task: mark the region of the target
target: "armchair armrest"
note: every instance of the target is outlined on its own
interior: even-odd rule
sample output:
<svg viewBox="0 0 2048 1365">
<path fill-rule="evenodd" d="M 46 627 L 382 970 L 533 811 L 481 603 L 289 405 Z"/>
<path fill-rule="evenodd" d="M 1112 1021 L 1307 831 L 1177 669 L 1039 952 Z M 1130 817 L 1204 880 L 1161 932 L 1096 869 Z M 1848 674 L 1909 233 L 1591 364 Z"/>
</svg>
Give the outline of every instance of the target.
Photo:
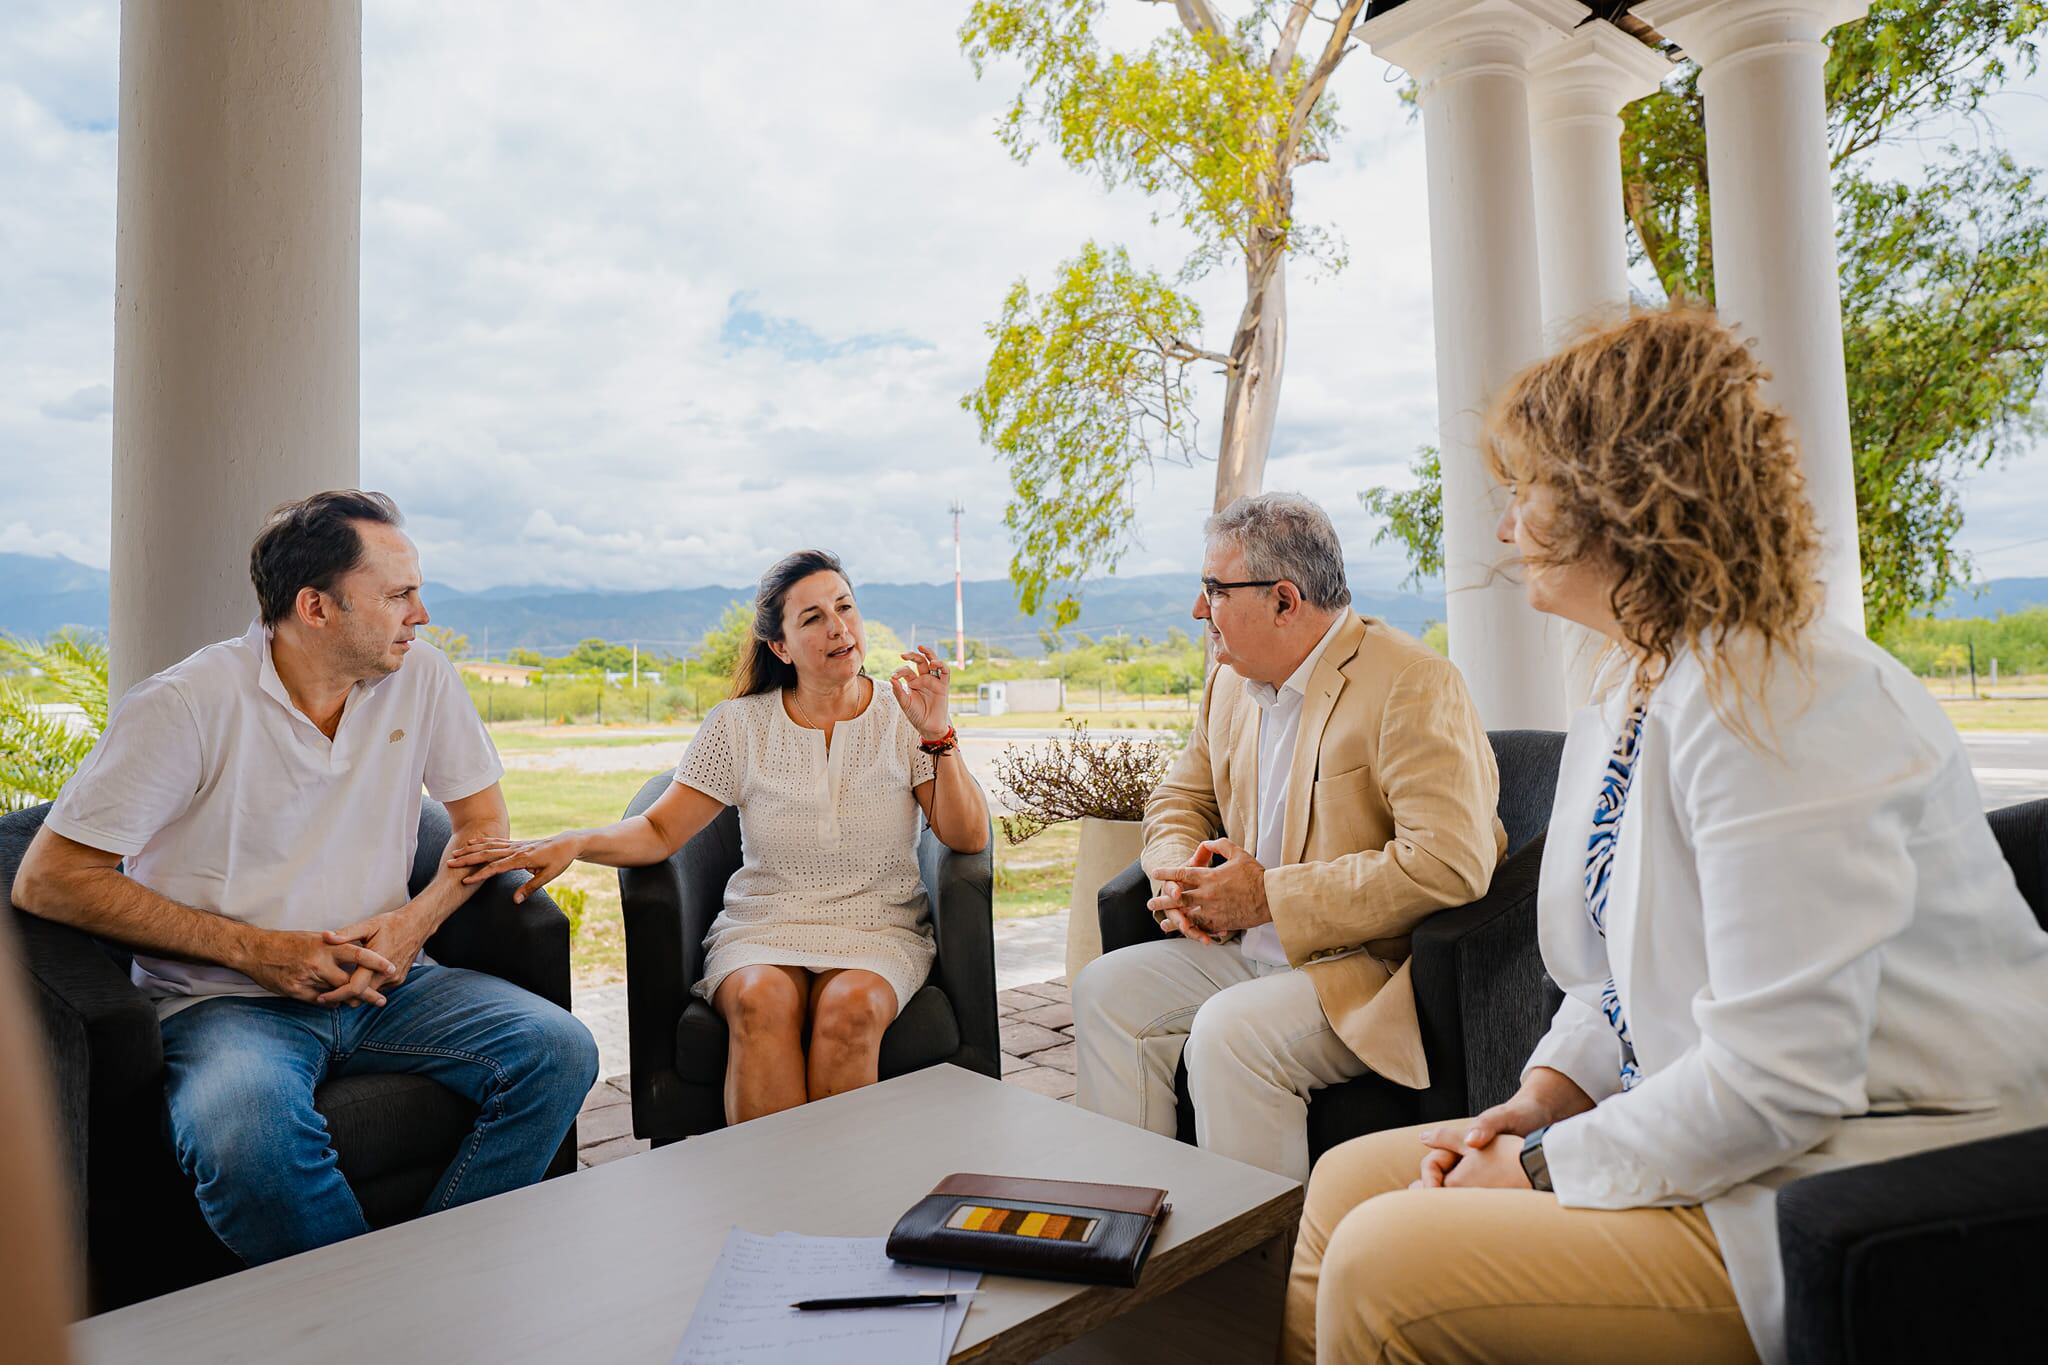
<svg viewBox="0 0 2048 1365">
<path fill-rule="evenodd" d="M 500 874 L 479 885 L 471 899 L 446 920 L 425 946 L 429 955 L 442 964 L 488 973 L 525 989 L 565 1009 L 571 1008 L 570 926 L 567 917 L 543 889 L 530 893 L 524 902 L 514 903 L 513 892 L 532 877 L 522 870 Z"/>
<path fill-rule="evenodd" d="M 1498 867 L 1486 894 L 1476 902 L 1428 916 L 1411 938 L 1413 992 L 1432 1084 L 1422 1097 L 1421 1121 L 1473 1114 L 1508 1097 L 1518 1085 L 1521 1069 L 1546 1028 L 1559 998 L 1542 965 L 1536 927 L 1536 894 L 1545 839 L 1540 835 Z"/>
<path fill-rule="evenodd" d="M 58 1111 L 59 1129 L 72 1180 L 75 1207 L 82 1218 L 87 1212 L 92 1114 L 143 1116 L 160 1108 L 163 1064 L 161 1035 L 155 1008 L 96 939 L 78 930 L 17 911 L 13 918 L 19 938 L 19 957 L 32 989 Z"/>
<path fill-rule="evenodd" d="M 545 891 L 534 892 L 522 903 L 513 903 L 512 894 L 532 874 L 522 871 L 501 874 L 478 886 L 471 898 L 442 924 L 425 946 L 429 956 L 446 965 L 488 973 L 519 986 L 565 1009 L 571 1008 L 569 922 Z M 418 895 L 437 875 L 453 829 L 444 804 L 427 799 L 422 805 L 414 863 L 409 880 L 409 894 Z"/>
<path fill-rule="evenodd" d="M 22 962 L 36 990 L 38 1009 L 53 1049 L 65 1049 L 52 1056 L 52 1069 L 60 1073 L 76 1070 L 90 1076 L 89 1091 L 95 1105 L 103 1099 L 160 1087 L 163 1063 L 161 1035 L 155 1008 L 97 939 L 81 931 L 24 913 L 17 913 L 15 923 L 20 936 Z M 84 1055 L 68 1055 L 68 1048 L 83 1044 Z"/>
<path fill-rule="evenodd" d="M 737 810 L 728 808 L 673 856 L 653 865 L 618 870 L 626 944 L 630 1071 L 635 1113 L 663 1113 L 681 1102 L 675 1051 L 676 1023 L 689 1002 L 691 987 L 704 976 L 704 937 L 722 905 L 725 884 L 742 862 Z M 643 813 L 674 781 L 666 770 L 648 779 L 626 808 L 627 817 Z"/>
<path fill-rule="evenodd" d="M 1890 1359 L 2021 1359 L 2038 1352 L 2039 1250 L 2048 1238 L 2048 1128 L 2039 1128 L 1806 1177 L 1778 1190 L 1776 1208 L 1787 1294 L 1786 1323 L 1790 1359 L 1812 1362 Z"/>
<path fill-rule="evenodd" d="M 1096 902 L 1102 949 L 1105 954 L 1121 948 L 1152 941 L 1166 936 L 1146 906 L 1151 894 L 1150 881 L 1139 862 L 1135 861 L 1101 886 L 1097 893 Z"/>
<path fill-rule="evenodd" d="M 960 1032 L 962 1063 L 991 1076 L 1000 1076 L 1001 1066 L 993 945 L 992 896 L 993 839 L 978 853 L 960 853 L 944 845 L 927 826 L 918 837 L 918 862 L 929 902 L 937 949 L 933 978 L 951 1003 Z"/>
</svg>

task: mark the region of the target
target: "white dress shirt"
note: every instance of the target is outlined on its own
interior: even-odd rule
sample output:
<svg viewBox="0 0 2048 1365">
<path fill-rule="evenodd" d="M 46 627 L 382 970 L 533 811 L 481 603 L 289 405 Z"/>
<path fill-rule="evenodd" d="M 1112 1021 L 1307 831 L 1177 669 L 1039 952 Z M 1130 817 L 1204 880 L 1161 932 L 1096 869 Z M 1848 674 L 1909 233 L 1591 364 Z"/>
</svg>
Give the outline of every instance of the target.
<svg viewBox="0 0 2048 1365">
<path fill-rule="evenodd" d="M 1282 838 L 1288 779 L 1292 769 L 1307 686 L 1317 664 L 1349 613 L 1339 610 L 1324 635 L 1289 677 L 1277 688 L 1265 682 L 1246 682 L 1246 693 L 1260 712 L 1255 802 L 1255 840 L 1252 854 L 1262 866 L 1271 867 L 1283 863 Z M 1251 960 L 1281 967 L 1290 965 L 1276 927 L 1270 922 L 1251 927 L 1242 937 L 1239 950 Z"/>
</svg>

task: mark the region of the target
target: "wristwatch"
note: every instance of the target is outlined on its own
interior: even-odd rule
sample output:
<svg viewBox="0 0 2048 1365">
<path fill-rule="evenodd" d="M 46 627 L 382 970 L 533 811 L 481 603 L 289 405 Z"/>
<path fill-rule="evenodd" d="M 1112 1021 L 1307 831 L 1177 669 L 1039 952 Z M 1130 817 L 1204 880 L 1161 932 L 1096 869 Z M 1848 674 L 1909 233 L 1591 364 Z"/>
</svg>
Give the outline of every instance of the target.
<svg viewBox="0 0 2048 1365">
<path fill-rule="evenodd" d="M 1524 1137 L 1519 1159 L 1533 1189 L 1545 1192 L 1552 1192 L 1553 1188 L 1543 1144 L 1548 1125 L 1536 1129 Z"/>
</svg>

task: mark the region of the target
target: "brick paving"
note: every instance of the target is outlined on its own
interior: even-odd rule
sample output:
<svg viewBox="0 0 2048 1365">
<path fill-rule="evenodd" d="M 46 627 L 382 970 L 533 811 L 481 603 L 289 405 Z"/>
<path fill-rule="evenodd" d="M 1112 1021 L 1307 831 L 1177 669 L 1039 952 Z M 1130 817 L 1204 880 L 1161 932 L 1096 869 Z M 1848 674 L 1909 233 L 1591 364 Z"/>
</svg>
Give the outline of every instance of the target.
<svg viewBox="0 0 2048 1365">
<path fill-rule="evenodd" d="M 1002 1041 L 1002 1080 L 1058 1100 L 1071 1101 L 1074 1093 L 1074 1051 L 1072 1010 L 1065 978 L 1027 984 L 997 993 L 997 1005 Z M 587 1099 L 578 1120 L 578 1168 L 587 1168 L 648 1150 L 649 1144 L 632 1136 L 628 1077 L 621 1073 L 598 1083 Z"/>
</svg>

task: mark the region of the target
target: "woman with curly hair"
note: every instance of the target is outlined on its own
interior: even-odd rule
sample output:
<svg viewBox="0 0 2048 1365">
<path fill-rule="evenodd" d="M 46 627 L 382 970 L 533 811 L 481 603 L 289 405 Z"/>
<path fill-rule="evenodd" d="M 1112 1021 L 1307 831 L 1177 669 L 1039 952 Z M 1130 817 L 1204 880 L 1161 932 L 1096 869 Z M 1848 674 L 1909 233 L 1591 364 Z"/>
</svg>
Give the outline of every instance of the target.
<svg viewBox="0 0 2048 1365">
<path fill-rule="evenodd" d="M 1964 1142 L 2048 1120 L 2048 944 L 1993 840 L 1961 741 L 1922 685 L 1873 643 L 1821 614 L 1817 531 L 1787 419 L 1761 396 L 1765 374 L 1744 344 L 1706 312 L 1682 310 L 1639 314 L 1579 341 L 1517 377 L 1490 417 L 1486 454 L 1511 497 L 1498 534 L 1516 550 L 1532 606 L 1595 630 L 1608 641 L 1607 694 L 1572 720 L 1542 864 L 1538 912 L 1543 960 L 1566 997 L 1512 1098 L 1472 1120 L 1365 1136 L 1330 1151 L 1312 1174 L 1289 1287 L 1283 1353 L 1290 1361 L 1781 1360 L 1786 1353 L 1774 1190 L 1804 1174 Z"/>
</svg>

